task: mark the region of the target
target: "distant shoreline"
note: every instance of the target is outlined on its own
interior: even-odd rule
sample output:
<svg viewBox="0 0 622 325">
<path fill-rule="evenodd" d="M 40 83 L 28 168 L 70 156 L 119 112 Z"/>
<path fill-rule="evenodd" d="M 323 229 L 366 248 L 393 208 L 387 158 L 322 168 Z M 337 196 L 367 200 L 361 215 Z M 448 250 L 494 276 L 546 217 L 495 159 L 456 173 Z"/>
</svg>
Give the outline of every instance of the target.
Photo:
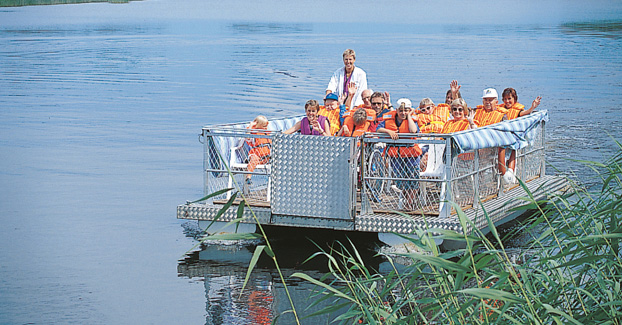
<svg viewBox="0 0 622 325">
<path fill-rule="evenodd" d="M 76 4 L 89 3 L 107 2 L 110 3 L 128 3 L 131 1 L 137 1 L 135 0 L 5 0 L 0 3 L 0 7 L 18 7 L 25 6 L 48 5 Z"/>
</svg>

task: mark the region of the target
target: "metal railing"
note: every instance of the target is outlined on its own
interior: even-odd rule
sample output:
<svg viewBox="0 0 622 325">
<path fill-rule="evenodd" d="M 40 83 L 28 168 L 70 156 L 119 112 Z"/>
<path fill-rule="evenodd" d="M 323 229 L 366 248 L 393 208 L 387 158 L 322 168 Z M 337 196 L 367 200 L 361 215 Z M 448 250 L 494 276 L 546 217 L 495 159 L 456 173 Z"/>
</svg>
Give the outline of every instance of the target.
<svg viewBox="0 0 622 325">
<path fill-rule="evenodd" d="M 399 139 L 393 140 L 385 134 L 371 133 L 359 138 L 342 139 L 338 142 L 349 141 L 356 149 L 356 163 L 350 163 L 352 175 L 356 175 L 359 191 L 353 185 L 342 189 L 326 188 L 332 191 L 347 191 L 361 203 L 355 209 L 363 214 L 379 214 L 397 211 L 412 214 L 423 214 L 448 218 L 453 212 L 448 202 L 453 201 L 465 210 L 482 202 L 503 194 L 504 190 L 514 185 L 504 184 L 498 170 L 498 154 L 500 149 L 496 147 L 485 148 L 457 154 L 452 135 L 432 134 L 401 134 Z M 245 192 L 247 199 L 270 206 L 271 199 L 279 193 L 273 193 L 275 181 L 282 183 L 289 180 L 272 178 L 278 174 L 281 178 L 291 174 L 274 172 L 275 160 L 280 157 L 259 157 L 259 163 L 252 172 L 248 168 L 251 161 L 252 140 L 263 139 L 270 142 L 270 151 L 283 140 L 287 138 L 289 148 L 299 146 L 301 154 L 305 152 L 306 141 L 316 141 L 304 136 L 278 136 L 279 131 L 248 130 L 240 126 L 229 125 L 202 129 L 201 139 L 204 144 L 204 192 L 208 194 L 229 187 L 233 187 Z M 544 175 L 545 140 L 544 121 L 536 125 L 528 146 L 516 152 L 516 176 L 526 181 Z M 333 156 L 321 154 L 321 153 L 292 159 L 326 160 L 320 166 L 330 169 L 337 166 Z M 218 203 L 232 194 L 224 194 L 209 201 Z M 247 186 L 246 175 L 252 175 Z M 312 171 L 300 169 L 306 173 Z M 323 173 L 314 169 L 316 173 Z"/>
<path fill-rule="evenodd" d="M 227 188 L 234 188 L 244 192 L 248 201 L 270 201 L 271 145 L 275 132 L 264 130 L 253 130 L 224 126 L 214 129 L 204 128 L 200 137 L 204 147 L 204 191 L 205 195 Z M 209 203 L 230 198 L 232 191 L 225 194 L 212 198 Z M 251 175 L 248 182 L 247 175 Z"/>
<path fill-rule="evenodd" d="M 452 135 L 442 135 L 400 134 L 400 140 L 392 140 L 385 134 L 367 134 L 362 138 L 360 166 L 362 184 L 361 191 L 361 213 L 392 213 L 396 211 L 417 215 L 435 215 L 446 218 L 455 213 L 448 204 L 449 200 L 455 203 L 464 210 L 501 195 L 516 184 L 505 184 L 499 172 L 498 162 L 499 152 L 506 149 L 495 147 L 484 148 L 458 154 L 452 150 Z M 544 121 L 535 126 L 530 145 L 516 152 L 516 176 L 525 182 L 544 175 L 545 169 L 545 160 Z M 415 145 L 423 150 L 420 157 L 407 157 L 389 153 L 390 148 L 410 147 Z M 510 156 L 511 150 L 507 150 L 506 159 Z"/>
</svg>

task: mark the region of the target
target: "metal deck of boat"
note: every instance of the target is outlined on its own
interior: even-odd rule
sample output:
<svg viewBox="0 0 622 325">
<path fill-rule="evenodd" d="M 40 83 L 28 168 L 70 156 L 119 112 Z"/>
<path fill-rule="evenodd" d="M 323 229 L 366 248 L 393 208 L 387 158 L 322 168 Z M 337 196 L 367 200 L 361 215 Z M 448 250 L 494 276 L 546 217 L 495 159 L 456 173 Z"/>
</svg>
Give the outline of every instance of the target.
<svg viewBox="0 0 622 325">
<path fill-rule="evenodd" d="M 441 218 L 437 215 L 420 215 L 414 214 L 407 217 L 397 213 L 373 213 L 357 215 L 354 220 L 326 219 L 308 218 L 290 215 L 277 215 L 272 213 L 270 208 L 265 201 L 249 201 L 250 208 L 245 208 L 243 215 L 244 223 L 256 223 L 253 213 L 261 224 L 267 225 L 324 228 L 339 230 L 353 230 L 367 232 L 395 233 L 408 234 L 413 232 L 417 228 L 423 229 L 430 228 L 453 230 L 459 232 L 463 232 L 456 214 L 452 214 L 450 218 Z M 496 226 L 506 223 L 525 211 L 520 210 L 510 214 L 510 210 L 528 203 L 523 198 L 527 198 L 527 194 L 521 186 L 517 185 L 497 197 L 465 210 L 465 214 L 478 228 L 487 233 L 488 222 L 484 217 L 484 212 L 491 217 Z M 535 201 L 545 199 L 550 195 L 555 195 L 566 190 L 568 181 L 563 177 L 547 175 L 532 180 L 525 183 Z M 194 220 L 213 221 L 214 217 L 222 208 L 225 204 L 192 203 L 177 206 L 177 214 L 178 218 Z M 237 205 L 241 200 L 237 200 L 233 207 L 223 213 L 218 220 L 224 222 L 228 222 L 237 218 Z M 467 229 L 468 233 L 472 229 Z"/>
</svg>

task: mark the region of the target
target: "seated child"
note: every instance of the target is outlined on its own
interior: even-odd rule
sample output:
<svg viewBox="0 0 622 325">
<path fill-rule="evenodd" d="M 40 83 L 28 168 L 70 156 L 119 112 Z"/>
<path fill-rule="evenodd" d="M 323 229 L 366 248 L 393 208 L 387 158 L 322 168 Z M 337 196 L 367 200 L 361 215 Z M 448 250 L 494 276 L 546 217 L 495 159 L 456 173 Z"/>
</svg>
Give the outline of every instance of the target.
<svg viewBox="0 0 622 325">
<path fill-rule="evenodd" d="M 265 138 L 254 137 L 246 139 L 247 144 L 250 146 L 248 157 L 247 171 L 252 172 L 254 171 L 257 165 L 269 163 L 270 155 L 271 139 Z M 267 130 L 269 122 L 265 116 L 259 115 L 249 125 L 248 129 L 253 130 Z M 251 183 L 252 174 L 247 174 L 245 179 L 244 190 L 245 194 L 248 194 Z M 255 135 L 267 135 L 267 132 L 260 132 L 250 131 L 250 134 Z"/>
<path fill-rule="evenodd" d="M 344 98 L 340 98 L 334 93 L 330 93 L 326 95 L 324 101 L 324 105 L 320 107 L 318 115 L 324 116 L 328 119 L 330 126 L 330 135 L 335 135 L 340 129 L 343 122 L 343 118 L 344 114 L 348 109 L 347 105 L 343 104 Z M 351 92 L 349 93 L 348 102 L 352 102 L 351 101 L 352 94 L 356 94 L 356 88 Z"/>
<path fill-rule="evenodd" d="M 293 126 L 289 129 L 282 132 L 285 134 L 291 134 L 300 131 L 301 134 L 306 135 L 331 135 L 330 130 L 330 124 L 328 120 L 325 116 L 318 115 L 319 109 L 319 103 L 315 100 L 308 100 L 305 105 L 305 109 L 306 117 L 299 121 Z"/>
<path fill-rule="evenodd" d="M 419 112 L 417 115 L 416 119 L 421 133 L 441 133 L 444 125 L 448 118 L 447 114 L 448 110 L 443 107 L 435 107 L 434 102 L 429 98 L 424 98 L 419 105 Z M 440 115 L 436 113 L 441 113 Z"/>
<path fill-rule="evenodd" d="M 507 116 L 509 120 L 515 119 L 515 118 L 531 114 L 540 104 L 541 97 L 539 96 L 532 102 L 531 106 L 528 110 L 524 110 L 524 105 L 518 103 L 518 97 L 515 89 L 511 88 L 506 88 L 502 93 L 503 105 L 507 110 Z M 506 183 L 512 184 L 516 182 L 514 171 L 515 171 L 516 159 L 516 152 L 512 149 L 507 165 L 507 169 L 503 176 Z M 505 160 L 505 152 L 498 158 Z"/>
<path fill-rule="evenodd" d="M 360 108 L 354 111 L 348 111 L 345 115 L 344 125 L 338 133 L 337 136 L 355 137 L 363 135 L 366 132 L 370 132 L 370 127 L 371 123 L 376 119 L 376 112 L 372 109 Z"/>
</svg>

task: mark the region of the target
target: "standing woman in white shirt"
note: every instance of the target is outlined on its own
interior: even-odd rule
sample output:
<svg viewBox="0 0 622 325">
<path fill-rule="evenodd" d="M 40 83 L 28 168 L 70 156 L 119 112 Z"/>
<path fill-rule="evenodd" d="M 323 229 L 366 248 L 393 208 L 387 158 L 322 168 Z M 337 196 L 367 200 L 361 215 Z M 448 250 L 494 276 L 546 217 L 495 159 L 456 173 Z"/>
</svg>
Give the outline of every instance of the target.
<svg viewBox="0 0 622 325">
<path fill-rule="evenodd" d="M 360 94 L 367 88 L 367 80 L 365 71 L 359 68 L 354 65 L 356 58 L 355 52 L 351 49 L 344 50 L 343 57 L 344 67 L 336 70 L 330 80 L 326 90 L 326 94 L 333 92 L 337 94 L 340 98 L 342 96 L 346 97 L 348 93 L 348 85 L 351 83 L 355 83 L 357 89 L 352 102 L 352 107 L 364 104 Z"/>
</svg>

